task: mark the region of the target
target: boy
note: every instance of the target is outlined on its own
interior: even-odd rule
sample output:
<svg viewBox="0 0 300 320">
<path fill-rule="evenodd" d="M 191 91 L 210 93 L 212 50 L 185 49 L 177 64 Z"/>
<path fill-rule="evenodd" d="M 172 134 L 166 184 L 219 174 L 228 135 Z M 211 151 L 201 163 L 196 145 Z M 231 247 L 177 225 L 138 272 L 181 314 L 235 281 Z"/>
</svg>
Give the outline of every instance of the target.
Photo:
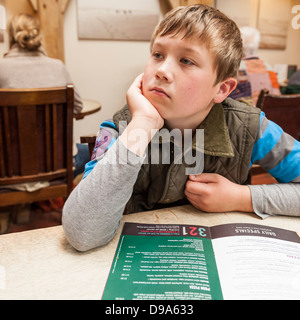
<svg viewBox="0 0 300 320">
<path fill-rule="evenodd" d="M 265 118 L 259 109 L 226 98 L 236 86 L 236 76 L 242 56 L 242 40 L 236 24 L 217 10 L 203 5 L 176 8 L 164 18 L 155 31 L 151 43 L 151 54 L 143 74 L 137 77 L 127 92 L 127 106 L 115 114 L 112 120 L 101 124 L 92 160 L 86 167 L 84 178 L 74 190 L 65 205 L 63 215 L 63 225 L 67 239 L 77 249 L 83 251 L 106 244 L 113 238 L 124 212 L 131 213 L 189 201 L 195 207 L 208 212 L 240 211 L 254 212 L 263 217 L 267 214 L 285 214 L 296 215 L 300 213 L 300 184 L 300 144 Z M 270 186 L 248 186 L 250 166 L 255 162 L 268 168 L 280 182 L 294 182 Z M 186 175 L 189 165 L 185 158 L 181 163 L 173 153 L 183 141 L 183 148 L 192 149 L 195 155 L 203 154 L 203 173 L 194 171 L 192 175 Z M 159 162 L 153 161 L 151 155 L 159 145 L 160 151 L 167 141 L 170 146 L 170 163 L 161 157 Z M 180 132 L 182 137 L 162 136 L 152 144 L 151 140 L 161 128 Z M 196 138 L 200 129 L 204 129 L 204 147 Z M 193 132 L 193 140 L 189 143 L 185 135 Z M 129 124 L 123 131 L 124 120 Z"/>
</svg>

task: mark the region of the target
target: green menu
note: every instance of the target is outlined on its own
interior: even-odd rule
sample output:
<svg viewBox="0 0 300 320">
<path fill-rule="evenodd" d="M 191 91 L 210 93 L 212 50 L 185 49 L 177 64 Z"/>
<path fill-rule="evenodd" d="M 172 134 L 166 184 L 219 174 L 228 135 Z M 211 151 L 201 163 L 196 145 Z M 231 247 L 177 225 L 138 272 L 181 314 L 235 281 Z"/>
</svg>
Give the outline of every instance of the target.
<svg viewBox="0 0 300 320">
<path fill-rule="evenodd" d="M 102 298 L 104 300 L 194 300 L 249 299 L 300 299 L 300 237 L 294 232 L 277 228 L 251 224 L 228 224 L 211 227 L 184 225 L 165 225 L 125 223 Z"/>
<path fill-rule="evenodd" d="M 196 227 L 176 225 L 142 225 L 126 223 L 123 230 L 102 299 L 108 300 L 113 299 L 122 300 L 143 299 L 160 300 L 169 299 L 183 300 L 204 299 L 223 299 L 209 232 L 203 227 Z"/>
</svg>

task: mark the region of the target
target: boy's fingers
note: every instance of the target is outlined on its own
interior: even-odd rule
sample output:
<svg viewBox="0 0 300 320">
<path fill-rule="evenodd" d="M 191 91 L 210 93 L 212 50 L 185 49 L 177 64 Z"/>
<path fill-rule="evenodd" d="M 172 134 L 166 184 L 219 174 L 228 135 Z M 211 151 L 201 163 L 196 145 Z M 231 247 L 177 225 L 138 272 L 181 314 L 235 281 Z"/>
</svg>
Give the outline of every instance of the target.
<svg viewBox="0 0 300 320">
<path fill-rule="evenodd" d="M 186 183 L 186 187 L 185 192 L 187 196 L 191 196 L 195 195 L 199 196 L 207 192 L 207 187 L 204 183 L 200 183 L 196 181 L 189 181 Z"/>
<path fill-rule="evenodd" d="M 139 88 L 140 90 L 142 85 L 143 74 L 139 74 L 141 75 L 137 76 L 133 83 L 134 86 Z"/>
<path fill-rule="evenodd" d="M 191 181 L 203 183 L 213 183 L 218 181 L 218 176 L 217 174 L 207 173 L 201 173 L 203 174 L 195 175 L 190 175 L 189 178 Z"/>
<path fill-rule="evenodd" d="M 137 83 L 141 83 L 143 78 L 143 73 L 139 75 L 138 75 L 135 80 Z"/>
</svg>

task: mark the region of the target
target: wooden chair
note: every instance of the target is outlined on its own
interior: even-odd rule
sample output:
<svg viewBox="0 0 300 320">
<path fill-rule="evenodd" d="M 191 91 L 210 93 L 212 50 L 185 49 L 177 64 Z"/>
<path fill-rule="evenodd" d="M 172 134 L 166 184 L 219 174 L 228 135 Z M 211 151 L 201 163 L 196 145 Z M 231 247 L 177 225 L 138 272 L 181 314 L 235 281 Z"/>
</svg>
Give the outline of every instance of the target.
<svg viewBox="0 0 300 320">
<path fill-rule="evenodd" d="M 95 142 L 97 137 L 97 135 L 93 134 L 95 135 L 83 136 L 80 137 L 81 141 L 82 144 L 86 144 L 87 143 L 88 145 L 90 157 L 92 156 L 93 150 L 95 146 Z"/>
<path fill-rule="evenodd" d="M 284 131 L 292 136 L 299 141 L 300 137 L 300 94 L 284 95 L 271 95 L 268 90 L 261 90 L 258 101 L 256 106 L 262 110 L 266 115 L 266 117 L 274 122 L 280 126 Z"/>
<path fill-rule="evenodd" d="M 0 89 L 0 203 L 1 207 L 23 204 L 60 197 L 67 198 L 73 189 L 73 158 L 72 154 L 73 134 L 73 120 L 74 88 L 71 84 L 65 87 L 34 89 Z M 12 190 L 6 186 L 15 184 L 28 183 L 38 181 L 49 181 L 49 186 L 32 192 Z"/>
</svg>

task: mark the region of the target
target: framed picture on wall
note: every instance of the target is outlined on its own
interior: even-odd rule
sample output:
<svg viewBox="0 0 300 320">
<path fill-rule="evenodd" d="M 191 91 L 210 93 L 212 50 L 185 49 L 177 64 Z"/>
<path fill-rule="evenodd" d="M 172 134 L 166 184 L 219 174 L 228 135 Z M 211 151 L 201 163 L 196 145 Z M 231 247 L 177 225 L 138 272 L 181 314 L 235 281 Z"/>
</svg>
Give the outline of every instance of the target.
<svg viewBox="0 0 300 320">
<path fill-rule="evenodd" d="M 149 41 L 155 27 L 158 23 L 160 18 L 160 11 L 159 0 L 120 0 L 99 0 L 95 1 L 91 0 L 77 0 L 78 35 L 78 39 L 95 39 L 118 40 L 136 40 Z"/>
<path fill-rule="evenodd" d="M 289 23 L 291 19 L 291 0 L 265 0 L 259 2 L 258 28 L 261 34 L 260 49 L 273 49 L 282 50 L 286 49 L 287 38 Z"/>
<path fill-rule="evenodd" d="M 216 0 L 216 7 L 235 21 L 239 27 L 248 26 L 257 28 L 261 34 L 260 49 L 271 49 L 284 50 L 286 47 L 287 37 L 289 24 L 291 20 L 291 0 L 242 0 L 244 1 L 236 0 Z"/>
</svg>

